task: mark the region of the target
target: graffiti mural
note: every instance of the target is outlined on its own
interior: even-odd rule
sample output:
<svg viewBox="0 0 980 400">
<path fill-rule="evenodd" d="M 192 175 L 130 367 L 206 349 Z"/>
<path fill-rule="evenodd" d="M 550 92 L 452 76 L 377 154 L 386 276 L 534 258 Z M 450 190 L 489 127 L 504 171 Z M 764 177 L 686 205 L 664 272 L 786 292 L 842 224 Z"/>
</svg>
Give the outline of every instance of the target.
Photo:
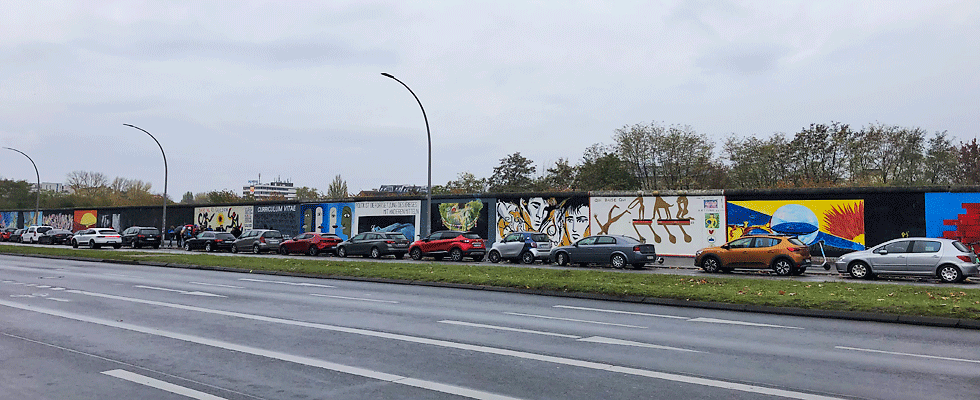
<svg viewBox="0 0 980 400">
<path fill-rule="evenodd" d="M 976 251 L 980 250 L 980 193 L 925 193 L 925 210 L 926 236 L 931 237 L 955 239 L 971 247 Z"/>
<path fill-rule="evenodd" d="M 320 204 L 305 204 L 301 206 L 302 212 L 302 227 L 304 232 L 310 232 L 333 233 L 345 240 L 351 237 L 353 233 L 353 225 L 355 210 L 355 203 L 322 203 Z"/>
<path fill-rule="evenodd" d="M 726 242 L 723 228 L 725 224 L 724 203 L 724 196 L 685 196 L 626 196 L 592 197 L 590 201 L 591 221 L 591 234 L 613 234 L 633 237 L 656 246 L 658 254 L 671 255 L 694 255 L 697 250 Z"/>
<path fill-rule="evenodd" d="M 73 225 L 71 229 L 74 232 L 85 229 L 91 228 L 96 226 L 98 222 L 96 210 L 75 210 L 74 212 Z M 108 225 L 100 225 L 103 227 L 110 226 Z"/>
<path fill-rule="evenodd" d="M 421 200 L 409 200 L 407 201 L 394 201 L 360 202 L 356 203 L 357 213 L 354 224 L 357 228 L 357 233 L 374 231 L 389 232 L 401 232 L 410 240 L 416 240 L 416 228 L 420 222 L 419 212 L 421 208 Z"/>
<path fill-rule="evenodd" d="M 268 226 L 279 231 L 284 235 L 295 236 L 301 233 L 300 230 L 299 206 L 294 204 L 287 204 L 283 205 L 256 205 L 255 210 L 253 228 L 258 227 L 264 227 Z"/>
<path fill-rule="evenodd" d="M 463 202 L 452 202 L 434 203 L 430 212 L 432 227 L 432 232 L 443 230 L 447 230 L 466 231 L 476 233 L 483 239 L 487 239 L 488 231 L 488 204 L 480 200 L 472 200 Z"/>
<path fill-rule="evenodd" d="M 121 230 L 120 218 L 121 214 L 117 213 L 110 214 L 106 213 L 99 213 L 98 216 L 99 221 L 97 225 L 99 227 L 110 227 L 118 231 L 122 231 Z"/>
<path fill-rule="evenodd" d="M 728 201 L 727 206 L 727 228 L 728 241 L 748 234 L 759 233 L 774 233 L 795 235 L 806 244 L 813 245 L 822 240 L 829 250 L 827 254 L 837 254 L 841 250 L 861 250 L 865 249 L 864 200 L 784 200 L 762 201 Z"/>
<path fill-rule="evenodd" d="M 587 197 L 569 197 L 565 198 L 545 197 L 529 197 L 512 199 L 498 199 L 496 206 L 496 215 L 497 219 L 495 229 L 496 240 L 500 240 L 509 233 L 521 231 L 533 231 L 547 234 L 554 245 L 567 245 L 591 234 L 589 211 L 589 203 Z"/>
<path fill-rule="evenodd" d="M 0 229 L 7 228 L 18 228 L 19 212 L 0 212 Z"/>
<path fill-rule="evenodd" d="M 28 212 L 26 211 L 22 213 L 23 227 L 25 228 L 32 225 L 39 225 L 39 222 L 43 220 L 44 211 L 39 211 L 36 216 L 33 211 Z"/>
<path fill-rule="evenodd" d="M 47 225 L 51 226 L 55 228 L 62 229 L 71 230 L 73 226 L 74 217 L 73 213 L 56 213 L 44 213 L 42 219 L 43 225 Z"/>
<path fill-rule="evenodd" d="M 253 228 L 253 206 L 220 206 L 218 207 L 195 207 L 195 213 L 196 217 L 194 223 L 204 229 L 210 228 L 216 231 L 230 231 L 236 227 L 243 231 Z"/>
</svg>

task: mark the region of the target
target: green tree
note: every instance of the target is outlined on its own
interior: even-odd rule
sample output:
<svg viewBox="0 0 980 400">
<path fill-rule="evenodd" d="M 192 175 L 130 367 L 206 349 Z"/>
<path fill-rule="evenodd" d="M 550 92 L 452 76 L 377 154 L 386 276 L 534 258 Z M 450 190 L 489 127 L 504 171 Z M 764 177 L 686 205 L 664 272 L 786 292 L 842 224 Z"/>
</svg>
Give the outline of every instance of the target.
<svg viewBox="0 0 980 400">
<path fill-rule="evenodd" d="M 738 188 L 774 188 L 787 178 L 787 154 L 788 144 L 784 135 L 777 133 L 767 138 L 763 139 L 753 136 L 742 139 L 732 136 L 728 138 L 723 147 L 723 151 L 729 163 L 729 181 L 732 186 Z"/>
<path fill-rule="evenodd" d="M 457 179 L 448 182 L 441 190 L 445 190 L 446 194 L 471 194 L 486 193 L 487 181 L 485 178 L 477 178 L 472 172 L 463 172 L 458 174 Z M 432 189 L 435 193 L 435 188 Z"/>
<path fill-rule="evenodd" d="M 324 197 L 317 189 L 303 186 L 296 189 L 296 199 L 300 201 L 313 201 L 322 199 Z"/>
<path fill-rule="evenodd" d="M 21 209 L 34 208 L 36 201 L 36 194 L 32 191 L 33 185 L 25 180 L 16 181 L 4 179 L 0 181 L 0 208 L 5 209 Z"/>
<path fill-rule="evenodd" d="M 603 145 L 595 144 L 586 149 L 582 162 L 579 166 L 574 185 L 575 189 L 588 191 L 595 190 L 636 190 L 641 188 L 640 179 L 636 177 L 628 162 L 621 160 L 618 155 L 607 150 Z"/>
<path fill-rule="evenodd" d="M 660 138 L 664 132 L 664 128 L 655 124 L 646 125 L 640 124 L 636 124 L 615 130 L 613 139 L 615 143 L 614 147 L 619 159 L 624 162 L 627 167 L 640 182 L 643 189 L 654 189 L 658 187 L 658 168 L 659 164 L 657 146 Z"/>
<path fill-rule="evenodd" d="M 958 150 L 958 168 L 959 172 L 957 177 L 961 183 L 970 185 L 977 184 L 980 180 L 980 143 L 979 145 L 976 138 L 970 142 L 961 144 Z"/>
<path fill-rule="evenodd" d="M 531 160 L 524 157 L 518 151 L 500 160 L 500 164 L 494 168 L 492 176 L 488 180 L 489 191 L 497 193 L 508 192 L 521 192 L 533 190 L 534 182 L 533 178 L 536 168 Z"/>
<path fill-rule="evenodd" d="M 207 203 L 212 204 L 219 204 L 240 202 L 241 198 L 234 192 L 230 190 L 225 189 L 220 191 L 211 191 L 206 193 Z"/>
<path fill-rule="evenodd" d="M 933 137 L 929 139 L 924 159 L 923 174 L 922 178 L 924 183 L 931 185 L 947 185 L 953 183 L 956 178 L 958 168 L 957 149 L 953 144 L 946 131 L 936 133 Z"/>
<path fill-rule="evenodd" d="M 711 187 L 708 181 L 709 174 L 722 163 L 714 157 L 714 143 L 710 141 L 706 135 L 699 134 L 690 127 L 677 125 L 667 128 L 658 138 L 657 151 L 660 162 L 658 168 L 660 177 L 657 181 L 661 184 L 654 189 L 702 189 Z"/>
<path fill-rule="evenodd" d="M 835 122 L 828 124 L 812 124 L 808 127 L 795 134 L 793 140 L 788 143 L 788 147 L 782 163 L 788 164 L 787 177 L 798 187 L 817 187 L 838 186 L 847 181 L 852 144 L 850 139 L 855 136 L 848 125 Z"/>
<path fill-rule="evenodd" d="M 552 167 L 547 168 L 545 175 L 543 175 L 536 186 L 538 190 L 547 191 L 569 191 L 573 189 L 577 172 L 577 168 L 569 164 L 568 160 L 563 158 L 559 158 Z"/>
<path fill-rule="evenodd" d="M 338 173 L 328 187 L 327 197 L 331 199 L 341 199 L 350 197 L 346 181 L 342 179 L 341 175 Z"/>
</svg>

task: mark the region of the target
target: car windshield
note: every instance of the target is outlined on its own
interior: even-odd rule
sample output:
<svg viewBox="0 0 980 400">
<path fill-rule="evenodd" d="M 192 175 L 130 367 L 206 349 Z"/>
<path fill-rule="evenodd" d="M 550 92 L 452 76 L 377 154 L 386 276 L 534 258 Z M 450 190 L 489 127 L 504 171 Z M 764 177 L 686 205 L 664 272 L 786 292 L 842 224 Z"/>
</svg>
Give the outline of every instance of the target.
<svg viewBox="0 0 980 400">
<path fill-rule="evenodd" d="M 388 233 L 386 236 L 389 238 L 399 240 L 407 240 L 407 238 L 404 234 L 400 233 Z"/>
<path fill-rule="evenodd" d="M 96 232 L 95 233 L 104 235 L 113 234 L 117 234 L 119 233 L 112 229 L 102 229 L 100 230 L 96 230 Z"/>
<path fill-rule="evenodd" d="M 478 234 L 474 233 L 465 233 L 462 235 L 464 238 L 471 239 L 482 239 Z"/>
<path fill-rule="evenodd" d="M 148 235 L 157 235 L 159 234 L 159 230 L 154 228 L 142 228 L 144 229 L 140 229 L 139 234 Z"/>
<path fill-rule="evenodd" d="M 39 233 L 44 233 L 54 228 L 48 227 L 39 227 L 35 230 Z"/>
<path fill-rule="evenodd" d="M 971 252 L 971 250 L 966 246 L 960 242 L 958 241 L 953 241 L 953 246 L 957 249 L 962 252 Z"/>
<path fill-rule="evenodd" d="M 276 231 L 269 231 L 264 234 L 263 237 L 276 239 L 277 238 L 282 238 L 282 234 L 280 232 Z"/>
<path fill-rule="evenodd" d="M 216 240 L 217 239 L 233 240 L 236 238 L 230 233 L 216 233 L 215 236 Z"/>
<path fill-rule="evenodd" d="M 547 235 L 543 234 L 535 234 L 531 236 L 531 239 L 536 242 L 550 242 L 550 238 Z"/>
<path fill-rule="evenodd" d="M 788 241 L 792 244 L 800 246 L 806 246 L 806 244 L 802 242 L 802 241 L 795 237 L 793 237 L 788 239 Z"/>
</svg>

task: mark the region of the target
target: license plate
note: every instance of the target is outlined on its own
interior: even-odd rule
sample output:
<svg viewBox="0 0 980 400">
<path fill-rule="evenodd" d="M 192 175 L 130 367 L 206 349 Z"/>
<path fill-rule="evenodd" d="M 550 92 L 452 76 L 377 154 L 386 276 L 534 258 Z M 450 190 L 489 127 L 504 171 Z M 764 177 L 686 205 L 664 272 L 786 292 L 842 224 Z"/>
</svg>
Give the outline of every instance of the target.
<svg viewBox="0 0 980 400">
<path fill-rule="evenodd" d="M 653 256 L 648 256 L 650 255 L 646 256 L 646 259 L 653 259 Z"/>
<path fill-rule="evenodd" d="M 478 243 L 477 243 L 472 247 L 483 247 L 483 245 Z"/>
</svg>

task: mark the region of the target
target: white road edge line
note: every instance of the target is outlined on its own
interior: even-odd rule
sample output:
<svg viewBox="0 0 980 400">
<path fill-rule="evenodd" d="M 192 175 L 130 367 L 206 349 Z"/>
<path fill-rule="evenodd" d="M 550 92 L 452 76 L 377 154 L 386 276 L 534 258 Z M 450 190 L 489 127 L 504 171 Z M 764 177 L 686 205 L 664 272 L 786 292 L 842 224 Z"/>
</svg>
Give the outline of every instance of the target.
<svg viewBox="0 0 980 400">
<path fill-rule="evenodd" d="M 684 352 L 703 353 L 702 351 L 680 348 L 658 345 L 624 340 L 612 338 L 608 338 L 597 336 L 578 339 L 578 341 L 596 343 L 620 345 L 658 349 L 665 350 L 679 351 Z"/>
<path fill-rule="evenodd" d="M 980 360 L 961 359 L 957 358 L 946 357 L 926 355 L 907 353 L 895 352 L 869 349 L 857 348 L 841 346 L 834 346 L 838 349 L 858 351 L 905 356 L 944 360 L 961 362 L 976 363 L 980 363 Z"/>
<path fill-rule="evenodd" d="M 687 320 L 690 322 L 695 322 L 714 323 L 723 324 L 742 325 L 747 326 L 770 327 L 775 328 L 796 329 L 803 330 L 806 328 L 776 325 L 757 323 L 747 322 L 743 321 L 729 320 L 710 318 L 699 317 Z"/>
<path fill-rule="evenodd" d="M 399 301 L 384 300 L 361 298 L 350 297 L 330 295 L 316 294 L 310 294 L 311 296 L 332 298 L 350 300 L 373 302 L 387 303 L 394 304 L 399 304 Z"/>
<path fill-rule="evenodd" d="M 188 335 L 164 330 L 86 316 L 68 312 L 43 308 L 0 300 L 1 305 L 28 311 L 111 327 L 208 346 L 290 362 L 363 377 L 465 397 L 484 400 L 519 400 L 515 398 L 456 386 L 428 381 L 361 368 L 334 363 L 309 357 L 294 355 L 192 335 Z"/>
<path fill-rule="evenodd" d="M 336 286 L 315 284 L 307 283 L 302 283 L 281 281 L 267 280 L 248 278 L 239 278 L 240 281 L 244 281 L 265 283 L 282 284 L 296 286 L 316 287 L 329 288 L 336 288 Z"/>
<path fill-rule="evenodd" d="M 163 381 L 134 373 L 120 369 L 116 369 L 102 372 L 103 374 L 139 384 L 151 387 L 173 393 L 187 397 L 202 400 L 227 400 L 224 398 L 215 396 L 202 392 Z"/>
<path fill-rule="evenodd" d="M 71 293 L 117 300 L 234 317 L 259 321 L 360 335 L 483 353 L 507 356 L 524 359 L 605 371 L 609 371 L 632 375 L 718 388 L 804 400 L 841 400 L 840 398 L 726 381 L 624 367 L 575 359 L 476 345 L 355 328 L 346 327 L 226 311 L 179 304 L 169 303 L 77 290 L 70 290 Z M 0 300 L 0 304 L 33 311 L 31 306 Z"/>
<path fill-rule="evenodd" d="M 616 310 L 602 309 L 583 307 L 571 306 L 559 305 L 555 305 L 554 308 L 559 308 L 579 310 L 623 314 L 655 317 L 664 318 L 681 319 L 688 320 L 689 317 L 666 315 L 654 314 L 635 312 L 622 311 Z"/>
<path fill-rule="evenodd" d="M 492 329 L 516 332 L 527 333 L 551 336 L 561 337 L 575 339 L 580 339 L 582 336 L 555 333 L 542 331 L 514 328 L 473 323 L 451 320 L 440 320 L 439 323 L 482 328 Z"/>
<path fill-rule="evenodd" d="M 504 314 L 511 315 L 546 319 L 559 320 L 573 322 L 577 322 L 613 326 L 626 327 L 630 328 L 647 329 L 647 327 L 641 326 L 622 324 L 610 323 L 595 321 L 574 319 L 530 314 L 519 313 L 509 312 L 504 312 Z"/>
<path fill-rule="evenodd" d="M 188 282 L 191 284 L 195 284 L 199 285 L 210 286 L 228 288 L 242 289 L 245 287 L 239 286 L 227 285 L 219 284 L 215 284 L 200 282 Z"/>
<path fill-rule="evenodd" d="M 174 289 L 155 287 L 151 286 L 139 285 L 134 285 L 134 287 L 155 290 L 173 292 L 190 295 L 200 296 L 215 297 L 219 297 L 226 298 L 227 296 L 197 291 L 186 291 Z"/>
</svg>

